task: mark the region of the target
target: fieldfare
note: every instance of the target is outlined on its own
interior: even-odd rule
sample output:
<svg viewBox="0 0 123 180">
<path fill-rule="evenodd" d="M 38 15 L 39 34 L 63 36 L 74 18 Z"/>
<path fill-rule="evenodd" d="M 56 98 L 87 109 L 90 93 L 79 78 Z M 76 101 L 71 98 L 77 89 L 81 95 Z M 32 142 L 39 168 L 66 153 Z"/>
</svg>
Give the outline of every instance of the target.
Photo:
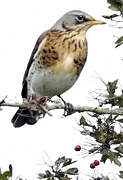
<svg viewBox="0 0 123 180">
<path fill-rule="evenodd" d="M 85 64 L 87 57 L 88 50 L 86 37 L 86 33 L 88 29 L 94 25 L 99 24 L 104 24 L 103 22 L 95 20 L 93 17 L 84 12 L 77 10 L 67 12 L 65 15 L 64 15 L 54 24 L 52 28 L 43 33 L 38 39 L 32 53 L 24 75 L 23 82 L 22 92 L 21 94 L 23 99 L 25 99 L 29 102 L 34 98 L 38 100 L 43 97 L 53 98 L 53 96 L 60 95 L 71 88 L 77 80 Z M 20 127 L 26 123 L 30 125 L 36 123 L 38 119 L 37 113 L 38 112 L 23 108 L 19 108 L 14 116 L 12 120 L 14 127 Z"/>
</svg>

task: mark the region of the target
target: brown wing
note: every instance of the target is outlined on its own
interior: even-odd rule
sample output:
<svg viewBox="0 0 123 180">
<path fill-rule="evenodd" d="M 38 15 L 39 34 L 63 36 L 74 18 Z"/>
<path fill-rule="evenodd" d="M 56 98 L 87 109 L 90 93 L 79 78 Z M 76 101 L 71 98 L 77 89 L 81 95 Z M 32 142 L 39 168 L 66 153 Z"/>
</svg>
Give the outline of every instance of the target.
<svg viewBox="0 0 123 180">
<path fill-rule="evenodd" d="M 29 70 L 34 60 L 34 56 L 37 51 L 40 44 L 44 38 L 48 31 L 47 31 L 42 34 L 41 35 L 38 39 L 33 50 L 30 58 L 28 64 L 23 78 L 23 82 L 22 85 L 23 85 L 22 89 L 21 94 L 23 98 L 27 98 L 27 79 L 26 81 L 28 74 Z"/>
</svg>

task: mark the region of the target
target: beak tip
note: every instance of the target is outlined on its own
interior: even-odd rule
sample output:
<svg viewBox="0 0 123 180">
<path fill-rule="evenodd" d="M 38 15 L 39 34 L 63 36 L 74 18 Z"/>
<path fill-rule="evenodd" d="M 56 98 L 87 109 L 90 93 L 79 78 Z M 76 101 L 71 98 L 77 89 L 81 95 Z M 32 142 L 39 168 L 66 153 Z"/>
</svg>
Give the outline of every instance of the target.
<svg viewBox="0 0 123 180">
<path fill-rule="evenodd" d="M 99 24 L 107 24 L 105 22 L 97 20 L 96 20 L 92 21 L 93 26 L 94 25 Z"/>
<path fill-rule="evenodd" d="M 105 24 L 107 23 L 102 21 L 101 24 Z"/>
</svg>

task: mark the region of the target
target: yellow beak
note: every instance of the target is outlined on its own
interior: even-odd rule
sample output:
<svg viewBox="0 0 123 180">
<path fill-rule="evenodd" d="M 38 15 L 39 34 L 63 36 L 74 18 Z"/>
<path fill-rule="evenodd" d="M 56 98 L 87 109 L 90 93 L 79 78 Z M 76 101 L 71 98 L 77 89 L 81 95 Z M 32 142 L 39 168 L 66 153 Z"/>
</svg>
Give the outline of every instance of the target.
<svg viewBox="0 0 123 180">
<path fill-rule="evenodd" d="M 107 24 L 105 22 L 96 20 L 92 20 L 91 22 L 90 20 L 90 24 L 96 25 L 97 24 Z"/>
</svg>

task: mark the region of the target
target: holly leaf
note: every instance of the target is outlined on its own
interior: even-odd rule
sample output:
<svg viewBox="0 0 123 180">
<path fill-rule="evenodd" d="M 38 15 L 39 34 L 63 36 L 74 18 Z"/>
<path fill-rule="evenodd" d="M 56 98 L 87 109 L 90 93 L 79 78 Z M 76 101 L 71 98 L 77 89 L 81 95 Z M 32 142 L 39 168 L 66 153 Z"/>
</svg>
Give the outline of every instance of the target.
<svg viewBox="0 0 123 180">
<path fill-rule="evenodd" d="M 10 171 L 6 171 L 2 174 L 0 174 L 0 180 L 8 180 L 11 176 L 11 172 Z"/>
<path fill-rule="evenodd" d="M 46 177 L 52 177 L 52 173 L 48 170 L 45 171 Z"/>
<path fill-rule="evenodd" d="M 80 125 L 86 126 L 87 124 L 86 120 L 83 115 L 82 117 L 81 115 L 80 121 Z"/>
<path fill-rule="evenodd" d="M 121 166 L 121 162 L 116 158 L 115 160 L 114 158 L 114 163 L 120 167 Z"/>
<path fill-rule="evenodd" d="M 115 43 L 116 45 L 116 48 L 123 44 L 123 36 L 120 37 L 120 39 L 119 37 Z"/>
<path fill-rule="evenodd" d="M 115 92 L 117 88 L 117 86 L 118 80 L 116 80 L 112 82 L 108 82 L 107 86 L 107 90 L 109 94 L 110 97 L 113 97 Z"/>
<path fill-rule="evenodd" d="M 115 148 L 115 150 L 122 154 L 123 154 L 123 145 L 119 145 L 119 146 Z"/>
<path fill-rule="evenodd" d="M 64 172 L 67 174 L 72 175 L 77 175 L 78 173 L 78 169 L 76 168 L 70 168 Z"/>
<path fill-rule="evenodd" d="M 112 5 L 108 7 L 110 9 L 114 11 L 120 11 L 120 9 L 118 5 Z"/>
<path fill-rule="evenodd" d="M 63 177 L 60 177 L 61 180 L 69 180 L 72 179 L 67 176 Z"/>
<path fill-rule="evenodd" d="M 42 179 L 46 178 L 46 174 L 42 173 L 39 173 L 38 175 L 39 177 L 37 178 Z"/>
<path fill-rule="evenodd" d="M 89 154 L 93 153 L 99 149 L 99 147 L 95 147 L 89 150 Z"/>
<path fill-rule="evenodd" d="M 111 180 L 107 177 L 109 176 L 105 176 L 104 178 L 103 176 L 103 180 Z"/>
<path fill-rule="evenodd" d="M 113 152 L 107 149 L 106 151 L 106 149 L 101 152 L 102 153 L 101 162 L 104 162 L 105 163 L 108 158 L 111 162 L 112 163 L 113 161 L 116 165 L 121 166 L 121 164 L 119 160 L 118 159 L 120 155 L 119 153 L 115 152 Z"/>
<path fill-rule="evenodd" d="M 65 156 L 61 157 L 59 157 L 55 162 L 56 167 L 57 166 L 60 166 L 60 164 L 65 162 L 66 160 Z"/>
<path fill-rule="evenodd" d="M 108 0 L 106 1 L 110 4 L 109 9 L 113 10 L 114 11 L 121 11 L 123 3 L 122 0 Z"/>
<path fill-rule="evenodd" d="M 118 176 L 123 179 L 123 171 L 119 171 L 120 175 Z"/>
<path fill-rule="evenodd" d="M 117 121 L 121 123 L 123 123 L 123 119 L 118 119 Z"/>
<path fill-rule="evenodd" d="M 114 18 L 120 16 L 116 14 L 111 14 L 113 15 L 105 15 L 101 16 L 104 17 L 106 19 L 111 19 L 112 20 Z"/>
<path fill-rule="evenodd" d="M 46 178 L 51 180 L 53 178 L 53 174 L 48 170 L 46 170 L 45 173 L 39 173 L 38 175 L 39 177 L 37 178 L 42 179 Z"/>
<path fill-rule="evenodd" d="M 65 167 L 74 163 L 78 161 L 72 161 L 72 159 L 70 158 L 66 158 L 66 160 L 63 164 L 62 167 Z"/>
</svg>

